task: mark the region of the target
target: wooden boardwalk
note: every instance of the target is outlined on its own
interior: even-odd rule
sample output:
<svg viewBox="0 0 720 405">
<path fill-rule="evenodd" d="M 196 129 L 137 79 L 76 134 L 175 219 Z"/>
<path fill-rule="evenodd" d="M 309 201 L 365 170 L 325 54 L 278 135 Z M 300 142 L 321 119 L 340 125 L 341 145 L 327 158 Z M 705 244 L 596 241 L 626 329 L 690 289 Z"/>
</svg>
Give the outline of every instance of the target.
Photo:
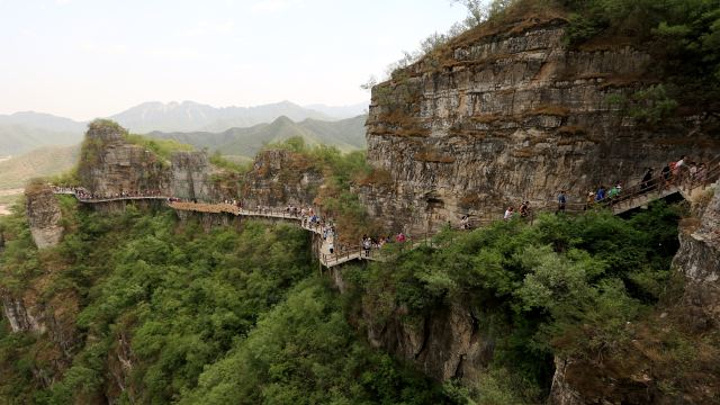
<svg viewBox="0 0 720 405">
<path fill-rule="evenodd" d="M 72 195 L 80 202 L 86 204 L 109 203 L 123 201 L 156 200 L 167 201 L 167 205 L 174 210 L 213 214 L 223 214 L 253 218 L 279 220 L 287 221 L 299 225 L 304 229 L 317 235 L 323 236 L 323 227 L 317 223 L 311 223 L 307 217 L 303 218 L 288 212 L 282 209 L 272 208 L 253 210 L 243 209 L 234 205 L 225 203 L 202 203 L 175 201 L 170 196 L 123 196 L 107 198 L 88 198 L 71 190 L 59 188 L 54 188 L 54 194 Z M 680 193 L 685 197 L 704 189 L 720 178 L 720 157 L 716 157 L 711 163 L 710 169 L 704 174 L 703 178 L 686 181 L 675 180 L 680 185 L 672 184 L 660 176 L 651 180 L 650 184 L 638 184 L 622 191 L 621 195 L 611 199 L 607 198 L 594 203 L 593 208 L 606 208 L 611 209 L 614 215 L 619 215 L 638 208 L 646 206 L 652 202 Z M 360 260 L 384 261 L 388 258 L 375 249 L 368 255 L 360 248 L 354 250 L 329 252 L 330 243 L 334 243 L 331 233 L 324 240 L 318 258 L 321 264 L 328 269 L 349 262 Z M 406 242 L 410 248 L 432 241 L 429 237 L 419 241 L 411 242 Z M 573 204 L 579 213 L 586 208 L 583 204 Z M 545 210 L 550 209 L 551 203 Z"/>
</svg>

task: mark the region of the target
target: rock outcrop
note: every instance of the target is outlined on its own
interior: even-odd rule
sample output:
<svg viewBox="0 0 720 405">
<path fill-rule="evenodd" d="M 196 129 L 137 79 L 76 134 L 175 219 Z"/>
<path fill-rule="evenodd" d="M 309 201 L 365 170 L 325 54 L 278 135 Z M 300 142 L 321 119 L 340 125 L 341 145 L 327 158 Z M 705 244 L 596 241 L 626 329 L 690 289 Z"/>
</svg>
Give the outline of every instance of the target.
<svg viewBox="0 0 720 405">
<path fill-rule="evenodd" d="M 700 332 L 720 327 L 720 186 L 718 188 L 701 216 L 699 225 L 680 233 L 680 249 L 673 262 L 674 267 L 685 276 L 687 283 L 684 298 L 684 303 L 688 308 L 692 308 L 692 325 Z"/>
<path fill-rule="evenodd" d="M 245 206 L 251 208 L 259 206 L 280 207 L 289 204 L 300 206 L 309 206 L 313 204 L 318 192 L 324 181 L 324 177 L 321 171 L 315 167 L 311 161 L 304 155 L 284 150 L 268 150 L 260 153 L 255 159 L 252 170 L 245 175 L 242 190 L 243 202 Z"/>
<path fill-rule="evenodd" d="M 364 299 L 363 317 L 368 325 L 368 340 L 373 346 L 382 348 L 397 357 L 412 363 L 425 374 L 439 381 L 444 381 L 454 378 L 464 378 L 470 381 L 474 380 L 492 358 L 495 342 L 488 334 L 479 329 L 477 320 L 468 309 L 458 304 L 442 308 L 415 320 L 407 319 L 408 312 L 406 308 L 395 308 L 390 317 L 384 317 L 372 311 L 373 305 L 367 305 L 368 301 Z M 384 322 L 376 322 L 383 318 Z"/>
<path fill-rule="evenodd" d="M 99 120 L 90 124 L 84 141 L 78 173 L 81 185 L 94 195 L 103 197 L 120 196 L 124 193 L 131 194 L 170 196 L 189 200 L 210 201 L 226 198 L 230 193 L 222 185 L 213 181 L 213 175 L 222 175 L 224 171 L 211 165 L 206 152 L 173 152 L 167 160 L 145 147 L 129 141 L 127 131 L 111 121 Z M 238 194 L 235 186 L 234 194 Z"/>
<path fill-rule="evenodd" d="M 171 187 L 173 196 L 179 198 L 191 200 L 195 199 L 200 200 L 210 200 L 212 185 L 210 181 L 210 175 L 211 169 L 207 154 L 203 152 L 178 152 L 172 155 L 172 164 Z"/>
<path fill-rule="evenodd" d="M 482 217 L 500 217 L 505 207 L 529 200 L 534 207 L 551 206 L 560 190 L 567 190 L 571 202 L 582 203 L 588 190 L 619 180 L 640 179 L 646 167 L 661 168 L 684 153 L 699 162 L 720 153 L 720 141 L 708 134 L 707 125 L 714 122 L 703 114 L 669 120 L 654 129 L 626 116 L 618 101 L 631 99 L 634 93 L 649 86 L 653 79 L 650 75 L 651 56 L 641 50 L 609 44 L 598 50 L 571 50 L 564 44 L 565 22 L 562 18 L 533 17 L 506 26 L 504 31 L 484 35 L 483 27 L 460 36 L 447 47 L 394 74 L 392 79 L 374 87 L 368 122 L 368 160 L 373 167 L 390 175 L 391 179 L 378 187 L 367 183 L 360 194 L 371 215 L 383 218 L 388 227 L 401 229 L 408 224 L 416 232 L 437 228 L 466 214 Z"/>
<path fill-rule="evenodd" d="M 31 309 L 27 309 L 23 300 L 12 297 L 6 294 L 1 294 L 2 298 L 3 308 L 5 315 L 9 322 L 13 332 L 25 332 L 29 331 L 39 333 L 44 333 L 48 327 L 40 320 L 38 315 L 33 313 Z"/>
<path fill-rule="evenodd" d="M 50 187 L 44 184 L 31 184 L 25 189 L 26 203 L 26 212 L 32 237 L 37 247 L 41 249 L 54 246 L 62 239 L 64 228 L 59 224 L 62 218 L 62 214 L 58 203 Z"/>
<path fill-rule="evenodd" d="M 90 193 L 102 196 L 113 196 L 125 193 L 145 193 L 152 192 L 161 195 L 169 195 L 171 180 L 170 165 L 155 154 L 143 147 L 129 143 L 125 138 L 127 130 L 112 122 L 100 120 L 92 122 L 89 126 L 82 149 L 78 172 L 81 183 Z"/>
</svg>

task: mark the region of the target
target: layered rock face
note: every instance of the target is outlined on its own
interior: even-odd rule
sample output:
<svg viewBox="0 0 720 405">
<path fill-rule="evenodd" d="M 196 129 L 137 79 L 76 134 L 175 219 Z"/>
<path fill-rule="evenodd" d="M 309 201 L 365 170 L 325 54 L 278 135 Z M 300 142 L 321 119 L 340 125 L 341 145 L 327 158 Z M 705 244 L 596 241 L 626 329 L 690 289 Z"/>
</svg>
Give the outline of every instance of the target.
<svg viewBox="0 0 720 405">
<path fill-rule="evenodd" d="M 445 52 L 430 56 L 395 75 L 393 79 L 374 87 L 368 122 L 368 161 L 378 170 L 389 174 L 391 181 L 380 186 L 364 185 L 361 196 L 371 215 L 383 218 L 390 228 L 420 231 L 437 228 L 466 214 L 497 219 L 506 207 L 529 199 L 534 207 L 552 207 L 560 189 L 567 190 L 570 202 L 582 203 L 586 194 L 601 184 L 608 185 L 617 180 L 639 179 L 647 166 L 658 170 L 684 153 L 698 162 L 720 153 L 720 143 L 705 132 L 709 119 L 696 116 L 664 123 L 662 127 L 650 129 L 627 117 L 615 101 L 628 98 L 647 85 L 642 82 L 653 62 L 649 54 L 627 47 L 606 46 L 603 50 L 587 51 L 569 50 L 564 44 L 564 21 L 551 19 L 527 25 L 508 25 L 506 32 L 485 36 L 472 31 L 455 40 Z"/>
<path fill-rule="evenodd" d="M 45 185 L 30 185 L 25 189 L 26 201 L 26 208 L 27 216 L 32 237 L 37 247 L 40 249 L 53 246 L 60 242 L 63 235 L 63 228 L 59 223 L 62 217 L 61 211 L 57 201 L 51 189 Z"/>
<path fill-rule="evenodd" d="M 259 153 L 256 158 L 252 170 L 245 175 L 242 189 L 243 201 L 246 207 L 253 208 L 258 206 L 279 207 L 289 204 L 300 206 L 312 206 L 324 179 L 323 174 L 303 155 L 284 150 L 271 150 Z"/>
<path fill-rule="evenodd" d="M 171 179 L 171 172 L 167 164 L 159 159 L 155 154 L 141 146 L 130 144 L 124 138 L 126 131 L 115 123 L 93 122 L 89 126 L 84 143 L 78 172 L 81 182 L 91 193 L 101 196 L 110 196 L 119 195 L 124 192 L 129 193 L 143 193 L 152 192 L 162 195 L 168 195 L 170 191 Z"/>
<path fill-rule="evenodd" d="M 701 217 L 699 228 L 680 233 L 680 249 L 674 260 L 673 264 L 676 269 L 685 275 L 688 284 L 685 290 L 684 300 L 687 307 L 692 308 L 692 324 L 700 332 L 713 328 L 720 328 L 720 186 L 716 186 L 717 190 Z"/>
<path fill-rule="evenodd" d="M 459 378 L 473 381 L 489 363 L 493 354 L 495 341 L 490 335 L 479 329 L 478 322 L 472 315 L 469 310 L 461 305 L 452 305 L 435 311 L 419 320 L 414 321 L 406 320 L 407 308 L 397 307 L 386 321 L 377 324 L 377 319 L 384 319 L 372 311 L 373 305 L 367 305 L 369 301 L 364 299 L 363 316 L 368 326 L 368 340 L 373 346 L 381 348 L 406 361 L 411 362 L 425 374 L 440 381 L 446 381 L 453 378 Z"/>
<path fill-rule="evenodd" d="M 81 183 L 88 191 L 99 196 L 115 196 L 123 193 L 170 196 L 189 200 L 214 201 L 226 194 L 223 190 L 212 181 L 212 174 L 222 171 L 212 166 L 205 152 L 174 152 L 167 161 L 144 147 L 130 143 L 125 138 L 127 131 L 113 122 L 98 121 L 90 124 L 83 146 L 79 168 L 79 175 Z"/>
<path fill-rule="evenodd" d="M 176 197 L 186 199 L 209 200 L 211 192 L 210 172 L 211 170 L 209 161 L 206 153 L 200 152 L 179 152 L 172 155 L 172 172 L 171 181 L 172 195 Z"/>
</svg>

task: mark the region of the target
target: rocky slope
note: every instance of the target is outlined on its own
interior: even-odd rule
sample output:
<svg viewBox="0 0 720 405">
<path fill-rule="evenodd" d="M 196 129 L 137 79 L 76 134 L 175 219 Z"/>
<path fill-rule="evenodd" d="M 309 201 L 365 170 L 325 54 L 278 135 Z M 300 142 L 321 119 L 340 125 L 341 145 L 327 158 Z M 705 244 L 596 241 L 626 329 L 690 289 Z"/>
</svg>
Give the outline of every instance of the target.
<svg viewBox="0 0 720 405">
<path fill-rule="evenodd" d="M 61 240 L 63 233 L 63 228 L 60 223 L 63 215 L 51 189 L 47 185 L 41 184 L 30 184 L 25 191 L 27 216 L 32 237 L 37 247 L 41 249 L 54 246 Z"/>
<path fill-rule="evenodd" d="M 112 196 L 124 193 L 136 193 L 161 195 L 189 199 L 214 200 L 219 192 L 213 188 L 211 174 L 220 170 L 210 165 L 207 155 L 203 152 L 174 152 L 167 160 L 143 146 L 129 142 L 126 137 L 127 131 L 115 123 L 100 120 L 90 123 L 82 149 L 78 173 L 80 183 L 91 193 L 101 196 Z"/>
<path fill-rule="evenodd" d="M 314 200 L 324 180 L 322 172 L 313 166 L 312 162 L 304 155 L 284 150 L 270 150 L 258 154 L 251 169 L 244 177 L 241 195 L 245 206 L 252 208 L 259 206 L 272 207 L 283 207 L 288 204 L 299 206 L 310 206 L 314 204 Z"/>
<path fill-rule="evenodd" d="M 407 223 L 415 231 L 438 227 L 467 213 L 481 217 L 501 215 L 504 208 L 527 199 L 536 207 L 552 204 L 559 190 L 568 190 L 571 202 L 581 202 L 588 191 L 618 180 L 637 180 L 647 167 L 660 168 L 685 153 L 698 162 L 720 153 L 720 141 L 709 133 L 708 127 L 716 122 L 702 113 L 666 121 L 660 126 L 652 127 L 629 117 L 617 101 L 630 99 L 635 92 L 649 87 L 657 79 L 651 76 L 652 57 L 641 49 L 609 43 L 584 50 L 567 48 L 564 41 L 564 16 L 549 14 L 520 19 L 491 32 L 482 26 L 455 39 L 449 46 L 394 74 L 392 79 L 374 87 L 368 122 L 368 160 L 375 168 L 388 173 L 392 179 L 392 187 L 365 185 L 362 196 L 372 215 L 383 217 L 388 225 L 400 229 Z"/>
<path fill-rule="evenodd" d="M 711 330 L 717 330 L 720 326 L 720 183 L 716 187 L 714 196 L 702 213 L 699 226 L 686 229 L 680 235 L 681 247 L 673 263 L 675 268 L 685 276 L 687 284 L 683 298 L 684 305 L 691 309 L 692 315 L 690 319 L 693 328 L 700 332 Z"/>
</svg>

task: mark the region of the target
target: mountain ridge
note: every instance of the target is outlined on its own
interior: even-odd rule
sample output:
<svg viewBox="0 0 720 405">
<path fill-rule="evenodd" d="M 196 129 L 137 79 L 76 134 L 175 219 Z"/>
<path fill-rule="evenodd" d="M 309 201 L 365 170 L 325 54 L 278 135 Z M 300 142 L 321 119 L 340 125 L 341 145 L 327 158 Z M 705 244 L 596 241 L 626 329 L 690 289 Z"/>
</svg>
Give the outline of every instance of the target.
<svg viewBox="0 0 720 405">
<path fill-rule="evenodd" d="M 359 109 L 362 104 L 336 107 L 317 104 L 319 111 L 285 100 L 280 102 L 247 107 L 216 107 L 191 101 L 162 103 L 157 101 L 145 102 L 108 117 L 135 133 L 166 132 L 221 132 L 234 128 L 248 128 L 259 124 L 271 122 L 284 115 L 295 122 L 311 119 L 323 121 L 340 121 L 360 114 L 346 115 Z M 80 142 L 88 123 L 46 113 L 31 111 L 22 111 L 11 114 L 0 115 L 0 156 L 13 156 L 22 154 L 43 146 L 69 146 Z"/>
<path fill-rule="evenodd" d="M 310 118 L 297 122 L 285 116 L 279 117 L 270 123 L 262 123 L 251 127 L 241 128 L 231 128 L 225 131 L 215 133 L 206 131 L 186 132 L 164 132 L 158 131 L 150 132 L 147 136 L 160 139 L 170 139 L 192 145 L 199 149 L 207 148 L 211 152 L 218 151 L 224 155 L 238 155 L 251 158 L 267 144 L 279 142 L 295 136 L 301 136 L 309 145 L 324 144 L 337 147 L 342 151 L 365 149 L 365 126 L 366 116 L 362 115 L 356 117 L 343 120 L 329 122 Z"/>
</svg>

